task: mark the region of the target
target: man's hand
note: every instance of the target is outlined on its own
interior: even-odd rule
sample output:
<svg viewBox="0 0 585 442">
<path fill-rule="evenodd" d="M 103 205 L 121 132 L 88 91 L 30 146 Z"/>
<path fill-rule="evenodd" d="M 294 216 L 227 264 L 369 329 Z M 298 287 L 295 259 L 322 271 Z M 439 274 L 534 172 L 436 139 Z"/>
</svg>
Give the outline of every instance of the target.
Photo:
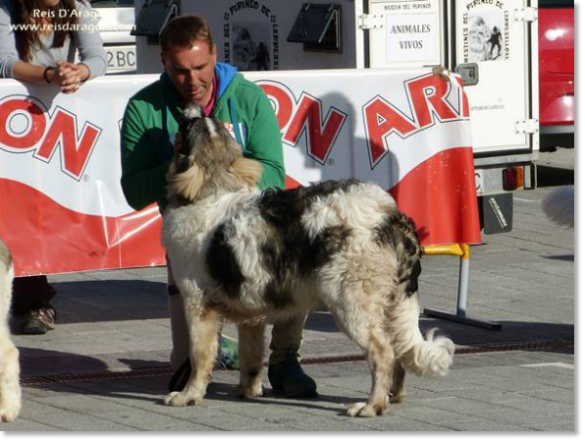
<svg viewBox="0 0 585 442">
<path fill-rule="evenodd" d="M 433 75 L 440 77 L 443 81 L 449 82 L 450 80 L 450 73 L 448 69 L 442 66 L 433 66 L 432 71 Z"/>
</svg>

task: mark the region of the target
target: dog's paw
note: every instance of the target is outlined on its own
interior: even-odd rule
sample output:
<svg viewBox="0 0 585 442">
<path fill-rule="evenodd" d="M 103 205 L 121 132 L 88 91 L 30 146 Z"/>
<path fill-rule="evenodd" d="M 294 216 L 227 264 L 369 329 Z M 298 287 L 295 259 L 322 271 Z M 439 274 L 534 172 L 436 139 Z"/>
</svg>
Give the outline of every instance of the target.
<svg viewBox="0 0 585 442">
<path fill-rule="evenodd" d="M 389 398 L 389 402 L 392 404 L 398 404 L 403 402 L 406 396 L 404 393 L 392 393 L 392 391 Z"/>
<path fill-rule="evenodd" d="M 16 402 L 9 405 L 0 403 L 0 422 L 13 422 L 18 416 L 20 412 L 21 406 L 20 402 Z"/>
<path fill-rule="evenodd" d="M 173 392 L 166 396 L 164 401 L 165 405 L 171 406 L 180 407 L 191 405 L 198 405 L 202 401 L 203 397 L 193 394 L 187 393 L 183 392 Z"/>
<path fill-rule="evenodd" d="M 361 402 L 362 403 L 356 403 L 347 408 L 347 415 L 353 417 L 373 417 L 384 414 L 386 407 L 376 407 L 372 405 Z"/>
<path fill-rule="evenodd" d="M 259 385 L 252 387 L 248 386 L 238 385 L 236 396 L 241 399 L 252 399 L 265 396 L 265 391 L 261 384 L 257 384 Z"/>
</svg>

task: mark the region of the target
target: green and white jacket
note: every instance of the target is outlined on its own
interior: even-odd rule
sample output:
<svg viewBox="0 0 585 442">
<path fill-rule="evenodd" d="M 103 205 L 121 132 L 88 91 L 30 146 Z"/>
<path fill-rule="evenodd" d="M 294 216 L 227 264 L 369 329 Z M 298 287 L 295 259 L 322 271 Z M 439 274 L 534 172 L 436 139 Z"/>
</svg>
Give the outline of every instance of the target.
<svg viewBox="0 0 585 442">
<path fill-rule="evenodd" d="M 163 73 L 160 79 L 142 89 L 130 99 L 125 111 L 121 133 L 122 187 L 128 204 L 137 211 L 154 202 L 157 202 L 162 212 L 166 204 L 166 175 L 173 153 L 173 144 L 182 110 L 179 104 L 179 95 L 167 75 Z M 263 174 L 259 186 L 260 190 L 271 187 L 284 187 L 285 175 L 281 134 L 272 105 L 260 87 L 247 80 L 231 65 L 216 63 L 215 72 L 217 80 L 217 98 L 211 116 L 228 124 L 245 155 L 260 162 L 263 168 Z"/>
</svg>

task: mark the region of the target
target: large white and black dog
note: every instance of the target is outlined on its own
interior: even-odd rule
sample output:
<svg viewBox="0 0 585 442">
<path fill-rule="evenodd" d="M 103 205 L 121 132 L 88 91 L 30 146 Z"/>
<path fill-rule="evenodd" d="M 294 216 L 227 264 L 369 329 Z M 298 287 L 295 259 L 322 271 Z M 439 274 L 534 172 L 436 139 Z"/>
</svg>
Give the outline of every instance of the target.
<svg viewBox="0 0 585 442">
<path fill-rule="evenodd" d="M 263 359 L 265 322 L 300 315 L 319 305 L 327 306 L 341 329 L 366 352 L 373 381 L 368 403 L 353 404 L 347 411 L 350 416 L 374 416 L 385 412 L 389 403 L 403 400 L 405 370 L 421 375 L 445 375 L 452 363 L 454 344 L 450 339 L 430 333 L 425 340 L 419 329 L 418 277 L 420 273 L 420 247 L 412 222 L 397 210 L 394 200 L 381 187 L 352 180 L 335 182 L 331 181 L 286 191 L 276 190 L 258 191 L 256 184 L 262 172 L 261 164 L 243 156 L 239 147 L 221 123 L 202 116 L 200 107 L 193 105 L 185 110 L 180 129 L 182 144 L 172 162 L 167 176 L 169 205 L 163 216 L 163 241 L 173 266 L 174 275 L 184 299 L 190 333 L 192 374 L 183 391 L 170 393 L 165 400 L 167 405 L 180 406 L 199 403 L 205 395 L 217 352 L 217 335 L 222 317 L 238 322 L 241 367 L 238 395 L 249 398 L 262 396 L 261 374 Z"/>
<path fill-rule="evenodd" d="M 0 422 L 12 422 L 18 415 L 21 408 L 21 388 L 19 382 L 20 369 L 19 360 L 19 354 L 11 339 L 8 320 L 12 294 L 12 282 L 14 274 L 12 259 L 8 249 L 0 239 Z"/>
</svg>

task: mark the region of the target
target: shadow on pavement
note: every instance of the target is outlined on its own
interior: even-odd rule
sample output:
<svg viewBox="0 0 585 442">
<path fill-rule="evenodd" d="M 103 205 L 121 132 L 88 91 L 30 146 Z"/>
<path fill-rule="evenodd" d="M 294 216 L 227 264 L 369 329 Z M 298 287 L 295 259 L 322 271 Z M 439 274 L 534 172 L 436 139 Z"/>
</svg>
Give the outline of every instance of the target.
<svg viewBox="0 0 585 442">
<path fill-rule="evenodd" d="M 563 261 L 567 261 L 574 262 L 574 255 L 559 255 L 555 256 L 542 256 L 546 259 L 556 260 Z"/>
<path fill-rule="evenodd" d="M 21 377 L 26 378 L 31 378 L 45 376 L 53 376 L 66 374 L 74 376 L 86 374 L 103 373 L 110 372 L 109 366 L 104 360 L 91 356 L 41 349 L 25 347 L 19 347 L 21 370 Z M 136 359 L 127 359 L 123 358 L 116 358 L 120 363 L 124 364 L 129 371 L 146 368 L 153 369 L 162 368 L 169 368 L 169 363 L 159 361 Z"/>
<path fill-rule="evenodd" d="M 50 282 L 57 291 L 56 297 L 51 301 L 58 313 L 57 324 L 66 324 L 92 322 L 155 319 L 168 318 L 168 297 L 166 293 L 166 284 L 160 282 L 146 281 L 138 279 L 132 280 L 77 281 L 73 282 Z"/>
<path fill-rule="evenodd" d="M 495 331 L 449 321 L 422 316 L 420 326 L 423 331 L 437 327 L 459 345 L 483 345 L 492 343 L 521 342 L 525 341 L 546 340 L 574 339 L 574 324 L 541 323 L 537 322 L 507 321 L 499 321 L 495 318 L 478 318 L 503 324 L 501 330 Z M 320 310 L 310 314 L 305 325 L 305 330 L 335 333 L 339 331 L 332 316 L 328 311 Z"/>
<path fill-rule="evenodd" d="M 480 328 L 448 321 L 430 319 L 424 320 L 420 327 L 426 330 L 433 327 L 439 327 L 444 334 L 448 336 L 454 341 L 456 345 L 465 346 L 479 346 L 527 343 L 541 341 L 561 341 L 574 339 L 574 325 L 570 324 L 541 323 L 537 322 L 503 321 L 498 321 L 496 317 L 488 320 L 501 324 L 502 328 L 498 331 Z"/>
</svg>

